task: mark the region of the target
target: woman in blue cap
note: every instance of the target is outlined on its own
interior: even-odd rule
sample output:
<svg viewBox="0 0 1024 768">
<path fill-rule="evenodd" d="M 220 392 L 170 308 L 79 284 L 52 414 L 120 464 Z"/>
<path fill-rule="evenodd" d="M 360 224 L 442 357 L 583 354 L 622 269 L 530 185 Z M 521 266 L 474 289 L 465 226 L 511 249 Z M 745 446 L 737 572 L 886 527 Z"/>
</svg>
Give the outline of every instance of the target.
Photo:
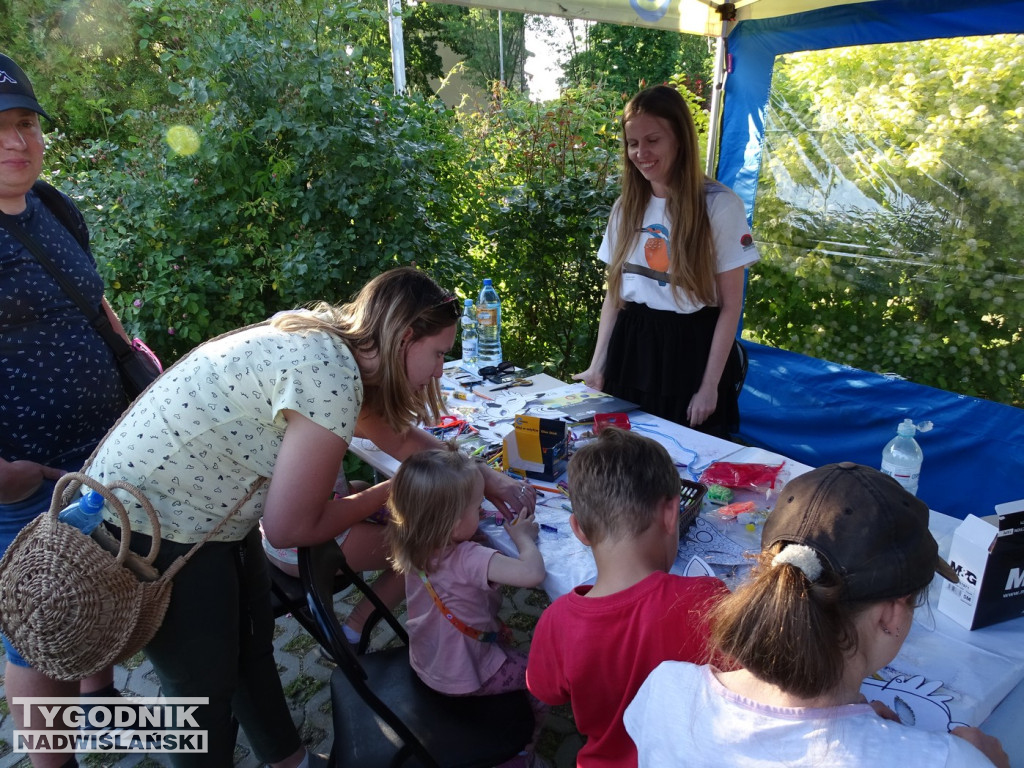
<svg viewBox="0 0 1024 768">
<path fill-rule="evenodd" d="M 51 119 L 38 103 L 28 77 L 12 59 L 0 53 L 0 369 L 0 553 L 4 552 L 24 525 L 48 509 L 55 480 L 67 471 L 78 469 L 128 404 L 113 354 L 79 308 L 9 227 L 20 226 L 43 248 L 48 256 L 96 307 L 102 307 L 114 327 L 124 334 L 119 322 L 103 296 L 104 287 L 93 257 L 32 188 L 41 172 L 45 145 L 39 118 Z M 56 681 L 31 668 L 4 637 L 7 662 L 4 681 L 8 701 L 22 696 L 76 696 L 80 691 L 97 695 L 115 695 L 112 670 L 106 670 L 79 684 Z M 75 765 L 74 755 L 34 753 L 31 760 L 35 766 Z M 84 231 L 84 222 L 70 199 L 54 191 L 54 198 Z M 26 716 L 21 706 L 11 706 L 19 730 Z M 33 728 L 43 721 L 36 713 Z"/>
</svg>

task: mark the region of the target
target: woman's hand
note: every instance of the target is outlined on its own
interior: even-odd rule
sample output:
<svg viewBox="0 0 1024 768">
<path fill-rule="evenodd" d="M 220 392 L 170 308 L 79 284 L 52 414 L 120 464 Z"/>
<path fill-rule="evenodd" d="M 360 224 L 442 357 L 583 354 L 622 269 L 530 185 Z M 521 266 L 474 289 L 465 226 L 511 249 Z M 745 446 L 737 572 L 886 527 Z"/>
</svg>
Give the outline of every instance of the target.
<svg viewBox="0 0 1024 768">
<path fill-rule="evenodd" d="M 46 466 L 36 462 L 25 460 L 19 460 L 11 462 L 0 459 L 0 503 L 7 504 L 12 504 L 28 498 L 38 490 L 45 480 L 56 480 L 65 474 L 64 470 Z"/>
<path fill-rule="evenodd" d="M 528 484 L 491 469 L 482 469 L 485 483 L 484 492 L 485 496 L 497 509 L 500 515 L 506 520 L 512 520 L 524 511 L 532 513 L 536 505 L 536 490 Z"/>
<path fill-rule="evenodd" d="M 692 397 L 687 408 L 687 418 L 689 427 L 695 427 L 703 423 L 714 413 L 717 406 L 718 393 L 716 387 L 702 386 Z"/>
<path fill-rule="evenodd" d="M 594 352 L 588 370 L 570 377 L 574 380 L 583 381 L 586 386 L 599 391 L 604 391 L 605 379 L 604 372 L 609 342 L 616 323 L 618 312 L 618 301 L 606 293 L 602 306 Z"/>
<path fill-rule="evenodd" d="M 603 391 L 604 381 L 603 371 L 595 370 L 594 368 L 590 368 L 585 371 L 571 376 L 572 380 L 582 381 L 586 386 L 599 391 Z"/>
</svg>

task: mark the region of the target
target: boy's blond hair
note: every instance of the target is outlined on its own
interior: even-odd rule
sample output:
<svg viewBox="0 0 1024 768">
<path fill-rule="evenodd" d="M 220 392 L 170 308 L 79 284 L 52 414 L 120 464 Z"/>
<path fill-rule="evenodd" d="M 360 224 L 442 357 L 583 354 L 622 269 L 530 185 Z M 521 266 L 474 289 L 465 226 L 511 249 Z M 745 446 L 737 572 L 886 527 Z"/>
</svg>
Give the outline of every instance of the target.
<svg viewBox="0 0 1024 768">
<path fill-rule="evenodd" d="M 431 569 L 432 561 L 450 544 L 452 534 L 463 511 L 472 500 L 475 484 L 480 476 L 477 463 L 459 451 L 453 443 L 443 448 L 429 450 L 412 455 L 403 462 L 394 477 L 387 505 L 392 515 L 387 534 L 393 564 L 396 571 L 405 573 Z"/>
<path fill-rule="evenodd" d="M 658 505 L 680 493 L 680 477 L 672 460 L 665 448 L 650 438 L 612 427 L 602 429 L 597 439 L 578 450 L 568 464 L 568 479 L 573 513 L 581 530 L 593 546 L 607 538 L 637 537 L 653 523 Z"/>
</svg>

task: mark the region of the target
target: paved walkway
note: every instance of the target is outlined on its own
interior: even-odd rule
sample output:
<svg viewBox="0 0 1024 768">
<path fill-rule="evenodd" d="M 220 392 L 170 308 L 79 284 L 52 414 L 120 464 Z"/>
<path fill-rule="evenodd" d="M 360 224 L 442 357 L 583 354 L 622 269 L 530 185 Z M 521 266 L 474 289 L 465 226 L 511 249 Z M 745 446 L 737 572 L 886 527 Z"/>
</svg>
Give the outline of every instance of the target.
<svg viewBox="0 0 1024 768">
<path fill-rule="evenodd" d="M 294 718 L 305 743 L 314 751 L 324 753 L 330 752 L 332 737 L 328 681 L 334 666 L 320 657 L 315 642 L 291 616 L 278 619 L 275 647 L 282 678 Z M 558 707 L 550 713 L 537 750 L 556 768 L 574 768 L 576 754 L 582 742 L 574 727 L 568 707 Z M 502 616 L 510 627 L 520 648 L 527 649 L 531 632 L 541 612 L 549 603 L 547 596 L 539 590 L 506 588 Z M 159 696 L 159 682 L 150 664 L 141 654 L 115 669 L 115 685 L 124 692 L 139 696 Z M 14 726 L 2 688 L 0 689 L 0 768 L 29 768 L 30 764 L 25 756 L 11 753 Z M 169 765 L 165 756 L 93 754 L 78 757 L 83 766 L 151 767 Z M 251 751 L 244 733 L 239 736 L 235 759 L 235 768 L 255 768 L 260 765 Z M 376 631 L 371 647 L 382 648 L 395 639 L 392 631 L 383 624 Z M 348 612 L 352 595 L 343 594 L 335 601 L 340 615 Z"/>
</svg>

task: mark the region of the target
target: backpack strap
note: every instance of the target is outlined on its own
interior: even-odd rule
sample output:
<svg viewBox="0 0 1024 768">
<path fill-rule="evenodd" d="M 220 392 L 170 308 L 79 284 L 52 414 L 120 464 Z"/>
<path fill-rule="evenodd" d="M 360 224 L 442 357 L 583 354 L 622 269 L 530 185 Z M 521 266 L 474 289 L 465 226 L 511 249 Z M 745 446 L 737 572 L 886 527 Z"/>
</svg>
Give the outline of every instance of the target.
<svg viewBox="0 0 1024 768">
<path fill-rule="evenodd" d="M 37 180 L 33 185 L 32 189 L 63 226 L 72 234 L 80 245 L 87 253 L 91 253 L 89 246 L 89 231 L 83 216 L 67 197 L 53 186 L 42 180 Z"/>
</svg>

